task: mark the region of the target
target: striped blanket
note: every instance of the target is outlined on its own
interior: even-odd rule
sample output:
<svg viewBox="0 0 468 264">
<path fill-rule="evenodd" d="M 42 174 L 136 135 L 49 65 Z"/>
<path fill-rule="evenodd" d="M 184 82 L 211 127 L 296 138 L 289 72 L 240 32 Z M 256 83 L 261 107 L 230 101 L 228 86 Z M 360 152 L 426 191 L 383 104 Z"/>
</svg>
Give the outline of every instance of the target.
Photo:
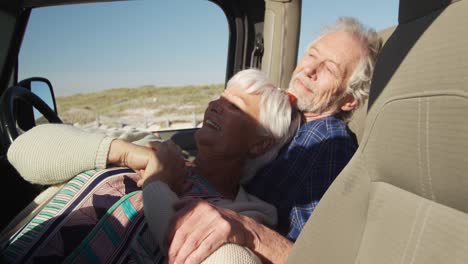
<svg viewBox="0 0 468 264">
<path fill-rule="evenodd" d="M 44 207 L 30 222 L 25 225 L 10 238 L 8 246 L 1 252 L 1 263 L 11 263 L 158 263 L 163 261 L 157 245 L 149 231 L 144 219 L 142 193 L 136 184 L 138 177 L 132 170 L 124 168 L 115 168 L 99 171 L 92 170 L 79 174 L 66 184 Z"/>
</svg>

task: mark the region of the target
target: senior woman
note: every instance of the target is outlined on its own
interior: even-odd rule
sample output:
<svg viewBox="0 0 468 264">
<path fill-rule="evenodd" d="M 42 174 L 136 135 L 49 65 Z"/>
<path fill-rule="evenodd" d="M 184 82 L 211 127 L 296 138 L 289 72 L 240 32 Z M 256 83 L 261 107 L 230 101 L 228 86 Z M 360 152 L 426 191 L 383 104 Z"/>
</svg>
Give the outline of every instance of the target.
<svg viewBox="0 0 468 264">
<path fill-rule="evenodd" d="M 276 224 L 276 212 L 272 206 L 245 192 L 240 185 L 240 181 L 248 181 L 259 168 L 275 158 L 281 147 L 292 138 L 300 122 L 299 114 L 293 109 L 288 95 L 273 86 L 261 71 L 251 69 L 241 71 L 231 78 L 219 99 L 210 102 L 205 112 L 203 125 L 195 134 L 198 153 L 193 163 L 186 167 L 180 152 L 173 143 L 151 143 L 149 148 L 136 145 L 123 140 L 100 134 L 86 132 L 71 126 L 50 124 L 36 127 L 17 138 L 8 151 L 8 159 L 24 178 L 32 183 L 45 184 L 54 184 L 66 181 L 81 171 L 94 168 L 104 168 L 108 166 L 127 166 L 138 172 L 141 178 L 138 184 L 144 186 L 143 191 L 146 219 L 151 229 L 161 241 L 165 223 L 158 216 L 158 207 L 155 201 L 162 201 L 161 194 L 170 198 L 171 204 L 176 198 L 174 191 L 179 196 L 193 196 L 207 199 L 219 206 L 231 208 L 269 226 Z"/>
</svg>

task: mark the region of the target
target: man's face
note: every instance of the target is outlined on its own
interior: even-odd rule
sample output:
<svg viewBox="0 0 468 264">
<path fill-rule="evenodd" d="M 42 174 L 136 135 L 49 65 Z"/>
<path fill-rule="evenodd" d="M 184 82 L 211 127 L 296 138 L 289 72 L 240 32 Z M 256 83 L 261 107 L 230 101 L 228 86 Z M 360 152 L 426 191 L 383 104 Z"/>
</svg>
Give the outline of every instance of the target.
<svg viewBox="0 0 468 264">
<path fill-rule="evenodd" d="M 360 60 L 365 54 L 361 43 L 351 34 L 344 32 L 333 32 L 327 34 L 320 39 L 312 46 L 308 49 L 293 73 L 289 87 L 289 91 L 295 95 L 298 100 L 297 104 L 301 111 L 317 114 L 328 113 L 332 113 L 338 111 L 341 106 L 342 96 L 345 91 L 346 84 Z"/>
</svg>

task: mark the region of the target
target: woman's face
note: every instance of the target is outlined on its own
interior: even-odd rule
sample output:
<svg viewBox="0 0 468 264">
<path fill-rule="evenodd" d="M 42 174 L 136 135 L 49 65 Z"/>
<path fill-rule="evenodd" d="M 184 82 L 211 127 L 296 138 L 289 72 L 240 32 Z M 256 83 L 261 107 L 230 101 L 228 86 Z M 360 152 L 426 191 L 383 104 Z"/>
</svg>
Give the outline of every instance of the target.
<svg viewBox="0 0 468 264">
<path fill-rule="evenodd" d="M 258 132 L 261 95 L 249 94 L 245 93 L 243 88 L 235 86 L 231 86 L 224 91 L 219 99 L 210 102 L 205 112 L 203 126 L 197 132 L 195 136 L 197 144 L 199 150 L 209 151 L 211 156 L 213 154 L 227 158 L 247 158 L 250 149 L 259 139 Z"/>
</svg>

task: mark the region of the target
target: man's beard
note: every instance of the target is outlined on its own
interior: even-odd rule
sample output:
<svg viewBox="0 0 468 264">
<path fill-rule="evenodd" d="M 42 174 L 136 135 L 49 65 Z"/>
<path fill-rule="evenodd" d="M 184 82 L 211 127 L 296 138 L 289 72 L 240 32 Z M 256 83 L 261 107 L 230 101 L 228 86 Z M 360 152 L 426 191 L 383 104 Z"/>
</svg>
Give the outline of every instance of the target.
<svg viewBox="0 0 468 264">
<path fill-rule="evenodd" d="M 337 96 L 330 96 L 321 100 L 321 92 L 317 88 L 314 83 L 312 83 L 306 75 L 300 72 L 293 77 L 289 85 L 288 91 L 292 92 L 297 98 L 297 107 L 300 111 L 305 112 L 313 113 L 319 115 L 329 110 L 333 103 L 337 98 Z M 299 87 L 294 81 L 299 80 L 311 91 L 306 91 L 303 87 Z"/>
</svg>

